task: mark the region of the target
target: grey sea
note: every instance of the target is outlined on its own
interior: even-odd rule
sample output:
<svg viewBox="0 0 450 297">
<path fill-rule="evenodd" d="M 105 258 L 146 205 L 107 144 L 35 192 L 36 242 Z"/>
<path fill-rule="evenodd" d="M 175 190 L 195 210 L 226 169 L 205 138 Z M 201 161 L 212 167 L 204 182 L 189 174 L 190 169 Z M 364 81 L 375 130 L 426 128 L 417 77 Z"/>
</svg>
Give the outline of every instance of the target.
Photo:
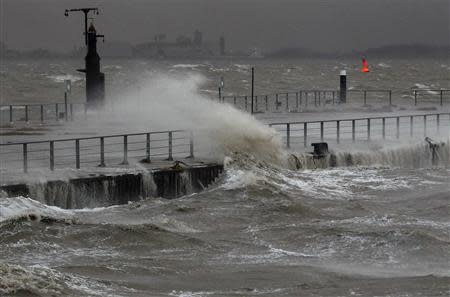
<svg viewBox="0 0 450 297">
<path fill-rule="evenodd" d="M 271 122 L 314 120 L 368 115 L 431 112 L 449 112 L 448 102 L 442 106 L 437 103 L 414 106 L 413 90 L 423 90 L 429 100 L 439 99 L 439 89 L 449 89 L 450 62 L 435 60 L 368 60 L 370 72 L 362 75 L 359 60 L 240 60 L 180 61 L 106 60 L 101 64 L 107 77 L 107 112 L 79 121 L 31 126 L 41 128 L 37 134 L 23 135 L 9 126 L 8 105 L 63 102 L 64 80 L 71 79 L 73 88 L 69 96 L 70 102 L 84 102 L 84 78 L 74 70 L 82 66 L 79 61 L 48 60 L 42 61 L 3 61 L 1 72 L 2 130 L 2 142 L 80 135 L 94 135 L 182 128 L 194 129 L 203 135 L 200 155 L 224 163 L 225 171 L 208 189 L 176 199 L 149 197 L 129 204 L 85 209 L 63 209 L 45 204 L 45 197 L 10 197 L 3 195 L 0 199 L 0 294 L 6 296 L 358 296 L 450 296 L 450 162 L 449 121 L 441 124 L 439 133 L 432 135 L 433 139 L 442 143 L 438 163 L 432 161 L 423 133 L 407 141 L 365 142 L 360 145 L 329 143 L 336 155 L 335 167 L 322 166 L 306 162 L 308 148 L 298 145 L 285 150 L 283 133 L 267 126 Z M 393 106 L 385 107 L 386 94 L 370 94 L 369 106 L 312 108 L 301 112 L 263 112 L 251 115 L 219 101 L 217 89 L 219 81 L 223 76 L 225 96 L 250 95 L 250 72 L 255 66 L 255 94 L 317 89 L 338 90 L 340 70 L 347 70 L 349 90 L 374 89 L 392 90 Z M 8 171 L 3 164 L 1 180 L 9 179 Z M 42 170 L 40 177 L 45 180 L 46 171 Z"/>
</svg>

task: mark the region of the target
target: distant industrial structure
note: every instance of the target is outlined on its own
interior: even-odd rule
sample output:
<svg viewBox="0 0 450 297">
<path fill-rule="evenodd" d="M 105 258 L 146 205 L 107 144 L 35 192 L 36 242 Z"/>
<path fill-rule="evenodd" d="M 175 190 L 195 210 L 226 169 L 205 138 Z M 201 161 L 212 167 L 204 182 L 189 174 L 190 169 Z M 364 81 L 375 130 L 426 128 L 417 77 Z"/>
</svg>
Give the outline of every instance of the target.
<svg viewBox="0 0 450 297">
<path fill-rule="evenodd" d="M 137 57 L 154 58 L 191 58 L 219 56 L 226 56 L 225 43 L 225 39 L 222 35 L 217 42 L 205 42 L 203 39 L 203 33 L 196 29 L 193 33 L 192 38 L 185 35 L 180 35 L 173 41 L 168 41 L 166 34 L 158 34 L 154 36 L 154 40 L 152 42 L 142 43 L 135 46 L 133 55 Z"/>
</svg>

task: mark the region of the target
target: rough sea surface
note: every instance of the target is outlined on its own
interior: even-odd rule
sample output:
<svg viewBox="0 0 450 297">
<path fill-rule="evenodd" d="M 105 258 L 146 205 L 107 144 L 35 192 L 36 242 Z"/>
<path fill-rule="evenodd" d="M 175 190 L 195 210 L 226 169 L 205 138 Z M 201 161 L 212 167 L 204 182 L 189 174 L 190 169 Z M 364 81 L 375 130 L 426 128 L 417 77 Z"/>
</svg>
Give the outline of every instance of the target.
<svg viewBox="0 0 450 297">
<path fill-rule="evenodd" d="M 125 205 L 91 209 L 65 210 L 43 204 L 29 197 L 0 197 L 0 295 L 11 296 L 327 296 L 448 296 L 450 292 L 450 164 L 449 135 L 441 135 L 444 145 L 439 154 L 441 162 L 433 167 L 423 142 L 407 143 L 386 153 L 367 151 L 354 156 L 359 161 L 349 165 L 341 160 L 349 157 L 338 154 L 338 166 L 333 168 L 315 168 L 311 165 L 295 171 L 288 163 L 273 162 L 263 154 L 277 153 L 286 157 L 281 149 L 270 151 L 271 146 L 259 142 L 260 152 L 239 151 L 238 147 L 224 158 L 225 172 L 214 185 L 203 192 L 172 200 L 153 197 Z M 261 92 L 307 88 L 337 88 L 337 73 L 345 64 L 352 78 L 350 87 L 393 88 L 400 94 L 425 85 L 434 88 L 448 88 L 448 63 L 437 61 L 368 61 L 376 70 L 368 80 L 357 72 L 359 65 L 356 61 L 256 61 L 263 70 L 258 88 Z M 227 91 L 231 93 L 247 93 L 249 66 L 255 61 L 233 62 L 195 62 L 104 61 L 112 81 L 109 90 L 120 89 L 144 72 L 161 71 L 183 76 L 198 71 L 207 79 L 202 91 L 216 96 L 215 89 L 218 77 L 225 76 Z M 1 74 L 6 87 L 2 89 L 2 102 L 27 102 L 46 99 L 57 101 L 65 74 L 82 77 L 71 70 L 77 66 L 76 62 L 52 62 L 8 61 Z M 225 138 L 232 138 L 232 132 L 247 129 L 236 121 L 226 128 Z M 74 83 L 74 97 L 82 93 L 82 78 Z M 239 125 L 235 130 L 231 129 L 232 124 Z"/>
</svg>

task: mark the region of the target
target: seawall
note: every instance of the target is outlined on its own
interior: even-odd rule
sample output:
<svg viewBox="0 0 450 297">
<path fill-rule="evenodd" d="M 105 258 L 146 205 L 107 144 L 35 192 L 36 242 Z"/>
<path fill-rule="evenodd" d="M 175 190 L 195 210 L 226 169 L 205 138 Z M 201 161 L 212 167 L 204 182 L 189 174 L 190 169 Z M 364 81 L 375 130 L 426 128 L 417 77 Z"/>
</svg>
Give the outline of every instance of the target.
<svg viewBox="0 0 450 297">
<path fill-rule="evenodd" d="M 131 201 L 137 201 L 147 197 L 159 197 L 171 199 L 192 193 L 201 191 L 213 183 L 223 171 L 223 164 L 203 164 L 194 166 L 184 167 L 177 166 L 166 168 L 152 169 L 144 168 L 139 172 L 115 174 L 100 174 L 78 177 L 65 180 L 49 180 L 37 183 L 11 183 L 0 186 L 0 190 L 4 192 L 8 197 L 21 196 L 30 197 L 48 205 L 69 209 L 100 207 L 127 203 Z"/>
</svg>

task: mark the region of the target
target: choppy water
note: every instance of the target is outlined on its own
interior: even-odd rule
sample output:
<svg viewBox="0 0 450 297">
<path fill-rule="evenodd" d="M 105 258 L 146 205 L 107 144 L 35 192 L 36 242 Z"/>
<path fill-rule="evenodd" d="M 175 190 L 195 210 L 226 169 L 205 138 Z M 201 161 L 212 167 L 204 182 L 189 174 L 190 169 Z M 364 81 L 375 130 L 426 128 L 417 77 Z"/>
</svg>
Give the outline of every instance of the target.
<svg viewBox="0 0 450 297">
<path fill-rule="evenodd" d="M 439 155 L 441 163 L 432 167 L 429 150 L 420 141 L 398 148 L 337 154 L 337 167 L 316 168 L 303 159 L 304 153 L 296 153 L 303 167 L 298 171 L 282 162 L 272 162 L 271 147 L 263 144 L 265 137 L 271 135 L 255 125 L 259 137 L 252 138 L 244 132 L 238 135 L 247 142 L 243 146 L 229 140 L 241 129 L 248 128 L 250 121 L 237 121 L 235 116 L 227 126 L 225 117 L 213 131 L 223 128 L 223 134 L 218 136 L 236 152 L 225 151 L 225 172 L 218 182 L 206 191 L 174 200 L 151 198 L 126 205 L 94 209 L 66 210 L 44 205 L 30 198 L 18 197 L 0 198 L 0 295 L 12 296 L 448 296 L 450 276 L 449 142 L 447 135 L 441 136 L 445 144 Z M 357 73 L 358 63 L 321 61 L 271 62 L 257 61 L 258 65 L 264 68 L 258 88 L 261 92 L 297 88 L 299 83 L 306 88 L 336 88 L 338 69 L 346 66 L 352 78 L 350 85 L 384 88 L 409 89 L 420 83 L 434 88 L 448 87 L 448 64 L 432 61 L 378 61 L 371 64 L 376 70 L 368 80 Z M 162 63 L 106 61 L 106 71 L 118 89 L 133 82 L 138 73 L 166 70 L 180 76 L 199 71 L 207 77 L 203 90 L 215 95 L 216 78 L 224 74 L 227 91 L 235 93 L 245 92 L 248 87 L 249 62 Z M 31 62 L 18 63 L 9 61 L 1 77 L 8 77 L 2 98 L 21 98 L 25 101 L 47 98 L 56 101 L 66 75 L 80 76 L 67 70 L 77 65 L 59 62 L 50 65 L 51 71 L 43 70 L 49 63 Z M 81 93 L 82 79 L 75 82 L 74 97 Z M 256 149 L 261 148 L 255 156 L 242 152 L 240 148 Z"/>
</svg>

